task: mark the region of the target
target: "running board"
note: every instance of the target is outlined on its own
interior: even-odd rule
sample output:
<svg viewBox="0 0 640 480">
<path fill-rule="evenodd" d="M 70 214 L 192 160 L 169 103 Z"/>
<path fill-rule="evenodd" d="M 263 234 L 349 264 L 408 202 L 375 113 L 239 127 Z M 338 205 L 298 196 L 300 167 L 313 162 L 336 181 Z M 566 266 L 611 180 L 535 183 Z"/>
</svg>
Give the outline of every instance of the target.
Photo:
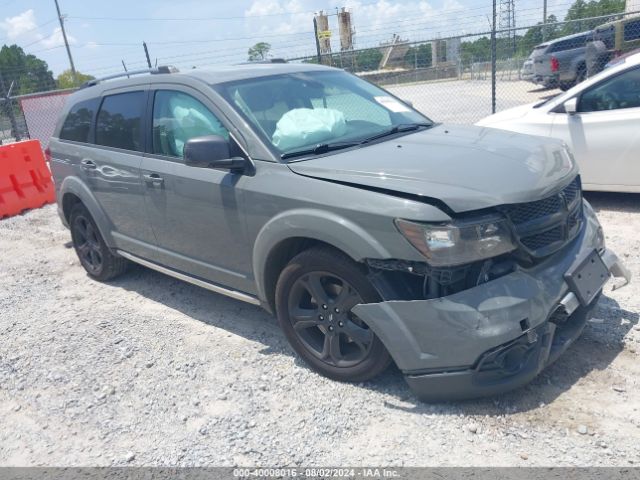
<svg viewBox="0 0 640 480">
<path fill-rule="evenodd" d="M 116 250 L 119 255 L 133 262 L 172 277 L 192 284 L 223 295 L 242 301 L 255 305 L 261 305 L 260 299 L 247 294 L 233 290 L 228 289 L 188 275 L 173 270 L 143 259 L 121 250 Z"/>
</svg>

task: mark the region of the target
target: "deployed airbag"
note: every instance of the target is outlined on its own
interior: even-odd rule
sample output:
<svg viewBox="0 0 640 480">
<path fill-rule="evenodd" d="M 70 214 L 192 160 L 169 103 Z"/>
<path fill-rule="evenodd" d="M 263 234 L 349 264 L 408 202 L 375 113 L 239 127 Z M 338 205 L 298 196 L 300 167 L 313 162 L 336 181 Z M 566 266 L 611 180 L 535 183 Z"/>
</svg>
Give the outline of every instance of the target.
<svg viewBox="0 0 640 480">
<path fill-rule="evenodd" d="M 343 113 L 335 109 L 325 108 L 312 109 L 304 108 L 297 108 L 289 111 L 283 115 L 277 123 L 272 139 L 273 144 L 281 150 L 285 151 L 290 149 L 322 142 L 342 136 L 346 133 L 346 121 Z"/>
</svg>

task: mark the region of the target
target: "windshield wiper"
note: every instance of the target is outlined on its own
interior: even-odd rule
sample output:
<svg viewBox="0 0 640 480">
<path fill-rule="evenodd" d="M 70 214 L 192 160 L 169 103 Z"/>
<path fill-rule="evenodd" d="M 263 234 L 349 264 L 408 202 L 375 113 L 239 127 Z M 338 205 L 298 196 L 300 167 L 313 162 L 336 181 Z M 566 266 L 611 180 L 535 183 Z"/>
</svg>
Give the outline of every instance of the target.
<svg viewBox="0 0 640 480">
<path fill-rule="evenodd" d="M 316 155 L 347 148 L 359 145 L 361 142 L 337 142 L 335 143 L 324 143 L 318 144 L 311 148 L 297 151 L 289 152 L 281 154 L 281 159 L 293 158 L 294 157 L 313 154 Z"/>
<path fill-rule="evenodd" d="M 360 144 L 365 144 L 375 140 L 399 133 L 413 131 L 417 130 L 423 127 L 431 127 L 435 124 L 431 123 L 408 123 L 396 125 L 389 129 L 380 133 L 374 135 L 361 140 Z"/>
<path fill-rule="evenodd" d="M 281 159 L 285 159 L 307 155 L 314 155 L 323 154 L 328 152 L 351 147 L 368 143 L 375 140 L 391 135 L 399 133 L 418 130 L 419 128 L 428 127 L 432 127 L 434 123 L 408 123 L 406 124 L 399 124 L 385 131 L 359 141 L 353 142 L 322 143 L 307 149 L 291 152 L 281 154 Z"/>
</svg>

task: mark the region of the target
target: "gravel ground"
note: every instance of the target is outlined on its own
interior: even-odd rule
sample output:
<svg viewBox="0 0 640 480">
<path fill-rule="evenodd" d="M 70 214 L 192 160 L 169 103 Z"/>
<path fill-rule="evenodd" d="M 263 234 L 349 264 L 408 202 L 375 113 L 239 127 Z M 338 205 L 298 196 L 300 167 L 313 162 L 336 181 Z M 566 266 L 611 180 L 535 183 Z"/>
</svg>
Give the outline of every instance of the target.
<svg viewBox="0 0 640 480">
<path fill-rule="evenodd" d="M 69 245 L 69 233 L 61 226 L 53 205 L 42 209 L 0 221 L 0 279 L 0 465 L 26 466 L 155 465 L 173 466 L 216 465 L 432 466 L 595 465 L 627 466 L 640 463 L 639 327 L 638 322 L 640 280 L 621 290 L 606 293 L 581 339 L 556 363 L 526 388 L 499 397 L 458 403 L 422 404 L 412 395 L 398 372 L 392 370 L 374 381 L 357 385 L 336 383 L 312 373 L 291 351 L 273 318 L 256 308 L 138 267 L 110 285 L 88 280 Z M 640 272 L 640 196 L 600 194 L 589 196 L 604 223 L 608 244 L 622 256 L 638 280 Z"/>
<path fill-rule="evenodd" d="M 434 121 L 461 124 L 472 124 L 487 116 L 491 115 L 491 82 L 487 80 L 443 80 L 421 83 L 383 86 L 388 90 L 400 98 L 411 101 L 414 107 Z M 502 81 L 498 79 L 496 86 L 496 112 L 528 103 L 538 102 L 563 92 L 557 89 L 546 89 L 525 81 Z"/>
</svg>

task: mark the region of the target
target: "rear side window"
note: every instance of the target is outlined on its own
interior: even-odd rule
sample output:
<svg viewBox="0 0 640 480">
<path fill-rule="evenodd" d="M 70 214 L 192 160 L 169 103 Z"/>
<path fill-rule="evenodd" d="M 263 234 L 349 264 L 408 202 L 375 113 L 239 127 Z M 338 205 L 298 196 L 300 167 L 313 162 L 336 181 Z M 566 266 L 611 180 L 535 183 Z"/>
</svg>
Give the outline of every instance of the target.
<svg viewBox="0 0 640 480">
<path fill-rule="evenodd" d="M 624 41 L 628 41 L 640 39 L 640 20 L 638 20 L 629 22 L 624 25 Z"/>
<path fill-rule="evenodd" d="M 69 112 L 60 131 L 59 138 L 64 140 L 68 140 L 87 143 L 89 140 L 89 133 L 91 125 L 98 102 L 98 98 L 79 102 L 73 106 Z"/>
<path fill-rule="evenodd" d="M 581 36 L 565 40 L 552 44 L 549 52 L 557 52 L 574 49 L 585 47 L 587 39 L 587 36 Z"/>
<path fill-rule="evenodd" d="M 104 97 L 96 122 L 96 144 L 135 151 L 142 151 L 142 138 L 141 121 L 145 99 L 145 93 L 140 91 L 109 95 Z"/>
</svg>

